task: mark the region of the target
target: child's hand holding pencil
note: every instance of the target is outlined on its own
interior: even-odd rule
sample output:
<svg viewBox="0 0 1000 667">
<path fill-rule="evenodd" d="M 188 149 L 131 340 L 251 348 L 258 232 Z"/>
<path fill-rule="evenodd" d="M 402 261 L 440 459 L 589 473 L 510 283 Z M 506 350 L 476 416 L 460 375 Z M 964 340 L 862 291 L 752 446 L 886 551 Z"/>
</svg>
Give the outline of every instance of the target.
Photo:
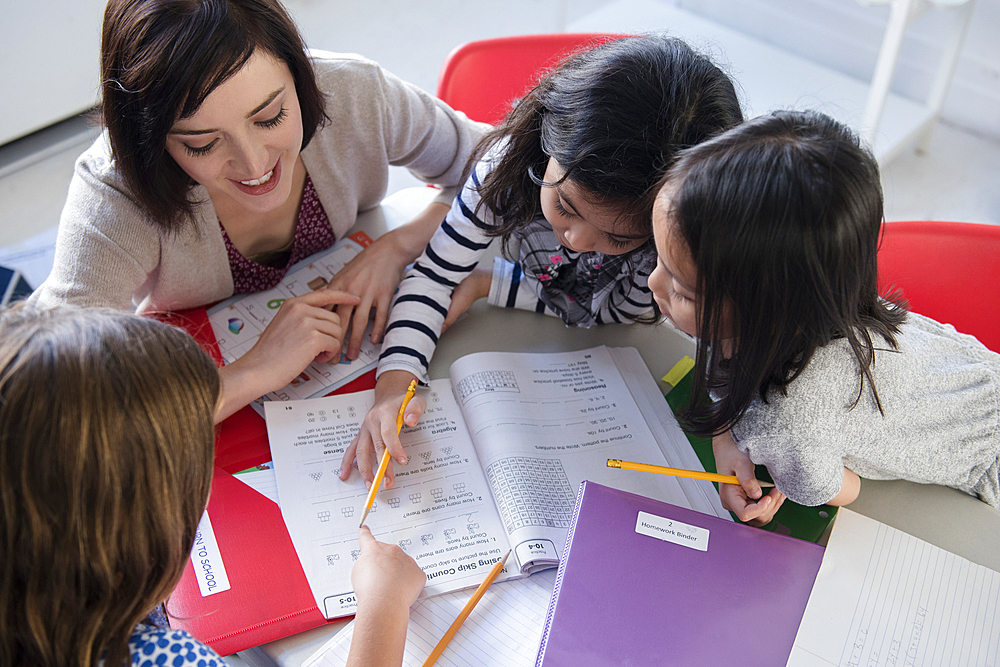
<svg viewBox="0 0 1000 667">
<path fill-rule="evenodd" d="M 385 488 L 392 488 L 394 484 L 394 470 L 393 463 L 406 464 L 407 458 L 398 437 L 397 419 L 413 374 L 403 371 L 387 371 L 380 376 L 375 389 L 375 404 L 365 417 L 358 433 L 345 451 L 340 468 L 340 479 L 347 480 L 356 463 L 362 479 L 370 489 L 375 479 L 375 473 L 383 451 L 387 451 L 391 458 L 384 473 Z M 412 426 L 418 423 L 426 407 L 425 400 L 417 393 L 405 407 L 403 415 L 403 425 Z"/>
<path fill-rule="evenodd" d="M 425 585 L 426 577 L 415 561 L 396 545 L 379 542 L 372 535 L 367 526 L 359 528 L 360 555 L 351 572 L 351 579 L 358 603 L 354 634 L 347 665 L 398 665 L 402 663 L 410 607 Z"/>
<path fill-rule="evenodd" d="M 713 448 L 719 473 L 683 469 L 615 459 L 607 459 L 607 467 L 711 481 L 719 484 L 719 494 L 724 508 L 735 513 L 740 520 L 756 525 L 769 523 L 786 497 L 772 483 L 755 480 L 754 466 L 747 455 L 739 450 L 729 433 L 713 438 Z M 763 494 L 763 487 L 772 487 L 768 494 Z"/>
<path fill-rule="evenodd" d="M 375 473 L 374 480 L 369 486 L 369 493 L 364 506 L 364 510 L 359 525 L 363 526 L 365 520 L 371 508 L 381 483 L 390 461 L 390 452 L 387 446 L 381 459 L 377 472 Z M 396 420 L 396 435 L 400 434 L 404 421 L 404 415 L 407 407 L 414 395 L 417 385 L 417 379 L 413 378 L 409 384 L 403 400 L 399 408 Z M 405 454 L 403 457 L 405 463 Z"/>
<path fill-rule="evenodd" d="M 743 480 L 741 484 L 728 484 L 719 486 L 720 498 L 724 508 L 734 513 L 742 521 L 755 525 L 763 525 L 768 524 L 786 498 L 777 488 L 773 488 L 765 495 L 761 483 L 756 480 L 754 474 L 755 466 L 747 454 L 739 449 L 729 432 L 713 437 L 713 451 L 719 472 L 736 475 L 739 480 Z"/>
</svg>

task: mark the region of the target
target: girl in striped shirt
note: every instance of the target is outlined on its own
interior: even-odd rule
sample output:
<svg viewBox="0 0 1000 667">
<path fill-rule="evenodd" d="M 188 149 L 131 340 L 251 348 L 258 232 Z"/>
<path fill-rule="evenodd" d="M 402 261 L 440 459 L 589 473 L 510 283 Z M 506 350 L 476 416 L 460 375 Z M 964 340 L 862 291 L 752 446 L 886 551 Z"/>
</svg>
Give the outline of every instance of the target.
<svg viewBox="0 0 1000 667">
<path fill-rule="evenodd" d="M 387 447 L 396 462 L 405 463 L 394 421 L 409 381 L 415 376 L 426 382 L 428 364 L 442 330 L 479 298 L 487 296 L 492 304 L 559 316 L 569 326 L 656 320 L 659 315 L 646 282 L 657 260 L 652 238 L 651 211 L 657 183 L 680 151 L 738 124 L 743 118 L 732 82 L 716 65 L 678 39 L 652 35 L 615 40 L 571 57 L 544 78 L 515 105 L 502 124 L 487 134 L 476 149 L 477 163 L 439 230 L 401 283 L 391 310 L 379 364 L 375 404 L 345 454 L 340 476 L 346 480 L 355 462 L 366 484 L 372 482 L 376 453 Z M 500 237 L 504 256 L 495 260 L 492 271 L 477 269 L 477 262 L 494 238 Z M 414 425 L 426 407 L 419 397 L 408 406 L 404 422 Z M 394 475 L 390 464 L 385 483 L 391 488 Z"/>
</svg>

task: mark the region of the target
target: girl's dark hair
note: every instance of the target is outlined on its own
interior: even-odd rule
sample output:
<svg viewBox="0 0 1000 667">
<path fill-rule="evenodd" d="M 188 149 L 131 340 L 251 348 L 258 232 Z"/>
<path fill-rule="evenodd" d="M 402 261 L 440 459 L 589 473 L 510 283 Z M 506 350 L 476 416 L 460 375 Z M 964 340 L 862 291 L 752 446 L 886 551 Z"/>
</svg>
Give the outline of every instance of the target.
<svg viewBox="0 0 1000 667">
<path fill-rule="evenodd" d="M 895 335 L 906 316 L 905 308 L 881 299 L 877 290 L 877 252 L 884 209 L 877 162 L 849 129 L 821 113 L 782 111 L 754 119 L 684 153 L 667 176 L 657 207 L 687 245 L 698 271 L 698 340 L 692 405 L 683 416 L 689 429 L 703 436 L 725 432 L 740 419 L 753 399 L 765 400 L 773 387 L 783 391 L 807 366 L 816 350 L 837 338 L 845 339 L 857 360 L 859 377 L 858 401 L 867 382 L 880 411 L 881 405 L 871 373 L 877 336 L 895 349 Z M 723 359 L 721 340 L 734 339 L 729 358 Z M 712 389 L 720 395 L 716 403 L 703 398 Z"/>
<path fill-rule="evenodd" d="M 715 64 L 680 40 L 657 35 L 621 38 L 572 56 L 547 75 L 515 105 L 502 123 L 482 139 L 474 155 L 481 156 L 493 145 L 506 141 L 501 158 L 480 186 L 481 203 L 498 219 L 499 226 L 482 226 L 489 235 L 503 237 L 504 251 L 508 251 L 510 237 L 540 214 L 540 180 L 551 156 L 566 171 L 562 180 L 571 179 L 593 198 L 591 204 L 619 208 L 623 219 L 650 234 L 650 240 L 630 255 L 652 248 L 651 210 L 658 182 L 679 152 L 742 122 L 742 113 L 732 81 Z"/>
<path fill-rule="evenodd" d="M 107 128 L 116 165 L 134 199 L 155 225 L 168 232 L 175 232 L 191 222 L 195 202 L 190 198 L 193 181 L 165 150 L 166 135 L 177 120 L 193 115 L 211 92 L 243 67 L 258 48 L 286 64 L 292 73 L 302 114 L 304 148 L 315 132 L 327 119 L 323 100 L 297 28 L 278 0 L 109 0 L 104 16 L 101 55 L 101 117 Z"/>
<path fill-rule="evenodd" d="M 219 376 L 212 361 L 187 333 L 153 320 L 109 310 L 63 307 L 43 311 L 20 305 L 0 314 L 0 647 L 1 665 L 116 667 L 131 663 L 127 641 L 138 623 L 175 588 L 188 561 L 200 517 L 205 509 L 213 474 L 214 440 L 213 414 L 219 392 Z"/>
</svg>

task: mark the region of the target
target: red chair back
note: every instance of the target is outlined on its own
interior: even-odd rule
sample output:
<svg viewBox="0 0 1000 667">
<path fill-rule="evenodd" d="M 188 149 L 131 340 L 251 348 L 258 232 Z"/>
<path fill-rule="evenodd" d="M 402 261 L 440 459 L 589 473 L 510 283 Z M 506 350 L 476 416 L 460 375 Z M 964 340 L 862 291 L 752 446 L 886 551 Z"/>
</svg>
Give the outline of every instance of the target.
<svg viewBox="0 0 1000 667">
<path fill-rule="evenodd" d="M 913 311 L 954 326 L 958 331 L 973 335 L 991 349 L 1000 353 L 1000 225 L 930 221 L 886 222 L 878 256 L 880 293 L 886 294 L 893 289 L 899 289 Z"/>
<path fill-rule="evenodd" d="M 454 108 L 462 111 L 473 120 L 496 124 L 500 122 L 509 110 L 512 102 L 522 96 L 536 83 L 541 76 L 570 55 L 619 38 L 625 35 L 591 33 L 561 33 L 504 37 L 470 42 L 460 45 L 449 54 L 439 76 L 437 96 Z"/>
</svg>

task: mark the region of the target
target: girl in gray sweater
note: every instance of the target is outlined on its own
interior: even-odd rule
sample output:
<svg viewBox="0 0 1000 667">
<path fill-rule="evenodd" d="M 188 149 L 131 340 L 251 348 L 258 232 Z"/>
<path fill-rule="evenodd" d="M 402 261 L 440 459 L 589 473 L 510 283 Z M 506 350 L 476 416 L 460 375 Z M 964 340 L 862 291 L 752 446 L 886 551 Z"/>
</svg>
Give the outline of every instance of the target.
<svg viewBox="0 0 1000 667">
<path fill-rule="evenodd" d="M 845 505 L 858 497 L 861 478 L 901 479 L 952 486 L 1000 508 L 1000 356 L 973 338 L 882 298 L 877 291 L 877 253 L 884 209 L 877 164 L 851 131 L 821 113 L 778 112 L 751 121 L 687 151 L 668 173 L 653 211 L 658 264 L 648 283 L 661 310 L 679 329 L 698 337 L 694 400 L 682 416 L 691 432 L 712 436 L 718 472 L 737 475 L 742 485 L 721 485 L 722 503 L 745 521 L 768 522 L 786 496 L 803 505 Z M 754 475 L 754 463 L 766 466 L 777 487 L 764 497 Z"/>
</svg>

